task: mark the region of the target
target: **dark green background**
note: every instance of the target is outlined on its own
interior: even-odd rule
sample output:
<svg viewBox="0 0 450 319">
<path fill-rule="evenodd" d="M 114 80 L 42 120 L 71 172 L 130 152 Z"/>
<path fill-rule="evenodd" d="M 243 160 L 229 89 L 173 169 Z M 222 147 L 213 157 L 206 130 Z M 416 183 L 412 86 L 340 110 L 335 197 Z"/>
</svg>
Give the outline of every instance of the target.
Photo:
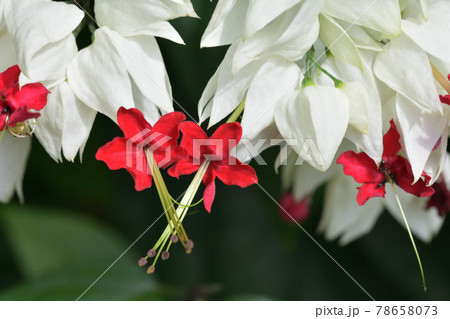
<svg viewBox="0 0 450 319">
<path fill-rule="evenodd" d="M 163 219 L 147 232 L 80 300 L 326 300 L 369 300 L 368 296 L 297 226 L 288 225 L 279 217 L 276 204 L 257 186 L 241 189 L 237 187 L 227 187 L 217 181 L 217 194 L 210 216 L 200 205 L 200 211 L 186 219 L 185 228 L 196 243 L 192 254 L 187 256 L 179 246 L 173 246 L 169 261 L 158 262 L 156 274 L 149 276 L 137 265 L 137 261 L 153 244 L 164 227 Z M 96 150 L 121 132 L 110 120 L 98 115 L 83 157 L 83 163 L 55 164 L 35 140 L 24 180 L 26 204 L 22 206 L 15 200 L 10 205 L 0 205 L 0 300 L 75 300 L 145 231 L 162 212 L 155 188 L 136 193 L 132 179 L 125 171 L 109 171 L 104 163 L 94 159 Z M 312 216 L 303 226 L 376 300 L 448 300 L 450 295 L 450 256 L 448 246 L 450 231 L 448 221 L 432 244 L 418 244 L 428 284 L 428 292 L 424 294 L 416 260 L 406 232 L 388 213 L 383 214 L 370 234 L 345 247 L 324 241 L 316 231 L 321 212 L 323 187 L 315 194 L 312 206 Z M 193 0 L 194 6 L 201 19 L 182 18 L 172 22 L 187 43 L 184 47 L 158 38 L 172 84 L 175 100 L 196 117 L 196 106 L 204 87 L 225 54 L 226 48 L 199 49 L 199 41 L 216 4 L 205 0 Z M 272 164 L 276 156 L 276 148 L 262 154 L 270 165 L 256 168 L 261 185 L 277 200 L 280 195 L 280 178 L 274 173 Z M 167 178 L 168 187 L 176 198 L 187 187 L 191 177 L 185 177 L 179 181 Z"/>
</svg>

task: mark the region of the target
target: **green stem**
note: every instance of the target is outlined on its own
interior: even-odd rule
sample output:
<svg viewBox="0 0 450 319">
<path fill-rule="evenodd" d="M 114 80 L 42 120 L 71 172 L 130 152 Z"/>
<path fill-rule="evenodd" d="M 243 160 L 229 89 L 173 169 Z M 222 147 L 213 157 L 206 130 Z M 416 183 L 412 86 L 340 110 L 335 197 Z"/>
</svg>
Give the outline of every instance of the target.
<svg viewBox="0 0 450 319">
<path fill-rule="evenodd" d="M 393 184 L 391 182 L 391 185 L 393 189 L 397 203 L 399 207 L 407 230 L 413 247 L 415 252 L 416 256 L 419 266 L 422 278 L 424 290 L 426 293 L 426 285 L 424 273 L 420 257 L 413 237 L 408 223 L 404 212 L 400 201 L 396 190 Z"/>
<path fill-rule="evenodd" d="M 340 87 L 344 85 L 344 82 L 338 79 L 321 66 L 317 63 L 314 57 L 313 52 L 312 54 L 310 50 L 308 53 L 307 59 L 311 61 L 319 70 L 325 74 L 331 79 L 334 81 L 335 87 L 339 88 Z"/>
<path fill-rule="evenodd" d="M 238 106 L 234 111 L 229 118 L 226 123 L 232 123 L 237 121 L 237 120 L 244 110 L 245 106 L 246 97 L 244 97 L 240 104 Z"/>
<path fill-rule="evenodd" d="M 172 201 L 178 205 L 179 206 L 183 206 L 189 208 L 194 207 L 200 204 L 203 200 L 203 198 L 202 198 L 197 202 L 194 204 L 193 204 L 186 206 L 178 202 L 172 197 L 171 196 Z"/>
</svg>

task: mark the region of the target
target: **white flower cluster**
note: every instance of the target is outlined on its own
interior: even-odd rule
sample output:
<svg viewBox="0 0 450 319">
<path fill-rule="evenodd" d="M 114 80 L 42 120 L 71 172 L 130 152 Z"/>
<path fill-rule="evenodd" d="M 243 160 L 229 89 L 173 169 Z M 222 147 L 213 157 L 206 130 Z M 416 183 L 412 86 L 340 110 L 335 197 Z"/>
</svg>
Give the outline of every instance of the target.
<svg viewBox="0 0 450 319">
<path fill-rule="evenodd" d="M 291 188 L 297 201 L 309 195 L 320 185 L 327 181 L 324 213 L 319 227 L 330 241 L 339 238 L 345 244 L 370 231 L 385 206 L 397 219 L 402 218 L 388 188 L 386 200 L 372 199 L 362 208 L 355 201 L 358 185 L 335 164 L 337 156 L 348 150 L 362 151 L 380 166 L 384 148 L 383 137 L 393 119 L 400 134 L 403 155 L 409 160 L 415 183 L 427 175 L 429 186 L 442 179 L 450 185 L 450 170 L 447 152 L 450 106 L 441 102 L 439 95 L 450 94 L 445 88 L 445 76 L 450 73 L 450 0 L 219 0 L 201 41 L 201 47 L 230 45 L 224 59 L 208 83 L 198 104 L 200 122 L 208 121 L 209 127 L 221 122 L 246 101 L 242 117 L 243 139 L 259 145 L 259 152 L 272 145 L 268 139 L 278 139 L 292 151 L 282 175 L 286 191 Z M 51 93 L 36 130 L 36 136 L 52 158 L 60 162 L 64 158 L 71 161 L 83 150 L 98 111 L 115 121 L 118 108 L 123 105 L 138 108 L 152 125 L 162 115 L 173 111 L 171 88 L 162 56 L 155 37 L 162 37 L 178 43 L 184 42 L 168 20 L 184 16 L 197 17 L 190 0 L 95 0 L 95 21 L 76 5 L 48 0 L 0 0 L 0 71 L 18 63 L 22 71 L 20 83 L 42 82 Z M 31 141 L 14 139 L 6 134 L 0 145 L 0 201 L 8 201 L 16 190 L 21 196 L 21 183 Z M 424 241 L 430 240 L 439 230 L 443 221 L 436 208 L 427 206 L 427 199 L 400 192 L 413 232 Z M 75 34 L 88 23 L 93 33 L 93 43 L 79 51 Z M 241 143 L 238 155 L 245 161 L 256 155 L 248 153 Z M 306 139 L 314 145 L 314 155 L 304 149 Z M 308 164 L 295 166 L 298 155 Z"/>
<path fill-rule="evenodd" d="M 190 0 L 140 0 L 132 1 L 110 0 L 96 0 L 94 9 L 97 28 L 93 36 L 93 43 L 82 50 L 78 50 L 74 33 L 88 20 L 95 21 L 76 5 L 48 0 L 0 0 L 0 72 L 17 63 L 22 71 L 20 81 L 21 85 L 32 82 L 42 82 L 50 92 L 47 105 L 42 111 L 35 133 L 40 142 L 52 158 L 61 162 L 63 157 L 72 162 L 77 154 L 81 155 L 91 130 L 97 112 L 103 113 L 115 121 L 117 111 L 121 105 L 139 108 L 152 124 L 163 114 L 173 111 L 171 88 L 159 48 L 154 36 L 170 39 L 178 43 L 184 42 L 168 20 L 184 16 L 197 17 Z M 21 185 L 27 158 L 31 147 L 31 139 L 20 139 L 4 134 L 0 149 L 0 202 L 8 201 L 16 190 L 21 198 Z M 87 1 L 76 1 L 80 6 Z"/>
<path fill-rule="evenodd" d="M 422 178 L 423 171 L 431 177 L 430 186 L 442 175 L 450 185 L 450 169 L 446 161 L 449 118 L 449 105 L 441 103 L 439 95 L 449 94 L 436 79 L 450 73 L 450 0 L 378 0 L 279 0 L 275 6 L 271 0 L 220 0 L 202 39 L 202 46 L 217 46 L 231 44 L 223 61 L 209 82 L 199 103 L 199 114 L 201 121 L 208 119 L 210 127 L 224 118 L 245 98 L 245 107 L 242 120 L 244 138 L 254 141 L 260 138 L 282 136 L 296 156 L 309 163 L 297 167 L 294 160 L 284 168 L 283 177 L 286 190 L 293 188 L 294 197 L 299 201 L 313 192 L 320 184 L 329 181 L 326 189 L 324 214 L 319 228 L 331 240 L 341 237 L 341 243 L 345 244 L 371 230 L 385 205 L 399 221 L 402 217 L 388 187 L 386 200 L 372 199 L 364 206 L 359 207 L 355 200 L 358 184 L 342 173 L 342 167 L 335 164 L 336 159 L 342 152 L 353 149 L 364 152 L 379 165 L 383 155 L 383 135 L 388 129 L 391 118 L 396 123 L 401 139 L 402 151 L 410 162 L 415 182 Z M 425 210 L 427 199 L 399 192 L 414 234 L 427 242 L 437 233 L 443 223 L 435 207 Z M 304 150 L 304 140 L 313 140 L 317 157 Z M 243 152 L 241 160 L 248 160 L 248 153 Z M 270 145 L 260 145 L 262 149 Z"/>
</svg>

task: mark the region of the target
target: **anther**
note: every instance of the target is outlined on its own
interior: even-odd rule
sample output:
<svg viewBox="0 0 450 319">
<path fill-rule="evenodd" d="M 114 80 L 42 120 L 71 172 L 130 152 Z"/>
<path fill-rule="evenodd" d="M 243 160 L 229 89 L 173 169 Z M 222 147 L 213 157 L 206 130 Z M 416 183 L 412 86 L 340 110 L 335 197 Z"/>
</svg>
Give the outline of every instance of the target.
<svg viewBox="0 0 450 319">
<path fill-rule="evenodd" d="M 384 159 L 383 159 L 380 164 L 380 171 L 384 173 L 385 171 L 385 167 L 386 163 Z"/>
<path fill-rule="evenodd" d="M 161 254 L 161 259 L 164 260 L 165 260 L 169 259 L 170 255 L 171 254 L 167 251 L 163 251 Z"/>
<path fill-rule="evenodd" d="M 155 268 L 153 265 L 151 266 L 147 269 L 147 274 L 153 274 L 155 272 Z"/>
<path fill-rule="evenodd" d="M 151 249 L 147 252 L 147 256 L 150 258 L 154 257 L 156 255 L 156 251 L 155 249 Z"/>
<path fill-rule="evenodd" d="M 170 241 L 173 243 L 177 243 L 179 240 L 178 236 L 177 235 L 173 235 L 170 237 Z"/>
<path fill-rule="evenodd" d="M 138 260 L 138 263 L 139 267 L 145 266 L 146 265 L 148 261 L 144 258 L 142 258 Z"/>
</svg>

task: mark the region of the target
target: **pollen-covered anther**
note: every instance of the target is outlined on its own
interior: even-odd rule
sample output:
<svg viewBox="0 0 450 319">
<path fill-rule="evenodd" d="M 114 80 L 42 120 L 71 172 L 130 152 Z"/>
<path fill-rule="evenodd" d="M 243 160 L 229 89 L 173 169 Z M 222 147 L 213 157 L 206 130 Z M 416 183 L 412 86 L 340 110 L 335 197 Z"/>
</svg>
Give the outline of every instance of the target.
<svg viewBox="0 0 450 319">
<path fill-rule="evenodd" d="M 142 258 L 138 260 L 138 263 L 139 267 L 142 267 L 146 265 L 148 261 L 144 258 Z"/>
<path fill-rule="evenodd" d="M 150 258 L 152 258 L 156 255 L 156 251 L 155 249 L 151 249 L 147 252 L 147 256 Z"/>
<path fill-rule="evenodd" d="M 154 265 L 150 266 L 147 270 L 147 274 L 153 274 L 155 271 L 155 266 Z"/>
<path fill-rule="evenodd" d="M 173 235 L 170 237 L 170 241 L 173 243 L 177 243 L 179 240 L 178 236 L 177 235 Z"/>
<path fill-rule="evenodd" d="M 190 254 L 191 253 L 194 246 L 194 242 L 192 240 L 188 240 L 190 241 L 186 242 L 186 253 Z"/>
<path fill-rule="evenodd" d="M 167 251 L 163 251 L 161 254 L 161 259 L 164 260 L 165 260 L 169 259 L 170 255 L 171 254 Z"/>
</svg>

